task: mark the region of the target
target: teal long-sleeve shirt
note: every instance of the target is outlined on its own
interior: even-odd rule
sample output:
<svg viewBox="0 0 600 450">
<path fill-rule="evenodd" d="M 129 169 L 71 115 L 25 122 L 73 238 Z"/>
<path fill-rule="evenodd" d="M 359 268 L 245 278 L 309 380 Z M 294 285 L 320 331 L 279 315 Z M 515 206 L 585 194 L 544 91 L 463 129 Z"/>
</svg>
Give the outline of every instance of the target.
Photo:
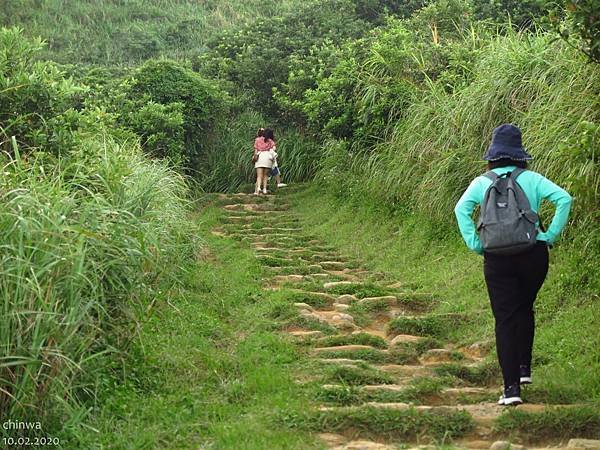
<svg viewBox="0 0 600 450">
<path fill-rule="evenodd" d="M 531 209 L 537 213 L 543 200 L 548 200 L 554 204 L 556 209 L 554 216 L 546 232 L 539 231 L 536 239 L 553 244 L 566 224 L 568 219 L 572 201 L 571 197 L 566 191 L 543 176 L 535 172 L 527 170 L 518 177 L 517 181 L 525 193 L 529 201 Z M 492 183 L 490 179 L 482 175 L 473 180 L 456 205 L 454 210 L 462 236 L 468 248 L 479 254 L 483 254 L 483 249 L 472 216 L 473 211 L 477 205 L 481 205 L 487 190 Z M 499 175 L 513 171 L 516 166 L 508 166 L 492 170 Z"/>
</svg>

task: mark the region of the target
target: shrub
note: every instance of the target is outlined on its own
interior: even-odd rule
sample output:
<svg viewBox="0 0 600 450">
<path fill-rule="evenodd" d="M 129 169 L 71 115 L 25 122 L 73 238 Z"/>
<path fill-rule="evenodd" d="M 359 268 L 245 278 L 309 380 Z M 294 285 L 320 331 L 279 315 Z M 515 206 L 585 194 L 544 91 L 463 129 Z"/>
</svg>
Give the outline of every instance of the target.
<svg viewBox="0 0 600 450">
<path fill-rule="evenodd" d="M 176 62 L 167 60 L 150 60 L 143 65 L 135 72 L 129 93 L 131 99 L 147 97 L 151 101 L 164 105 L 172 111 L 179 111 L 183 117 L 184 139 L 183 146 L 186 150 L 185 157 L 185 162 L 188 168 L 202 173 L 202 158 L 211 139 L 215 125 L 219 120 L 220 116 L 226 112 L 229 101 L 227 93 L 220 88 L 217 83 L 206 79 L 189 69 Z"/>
</svg>

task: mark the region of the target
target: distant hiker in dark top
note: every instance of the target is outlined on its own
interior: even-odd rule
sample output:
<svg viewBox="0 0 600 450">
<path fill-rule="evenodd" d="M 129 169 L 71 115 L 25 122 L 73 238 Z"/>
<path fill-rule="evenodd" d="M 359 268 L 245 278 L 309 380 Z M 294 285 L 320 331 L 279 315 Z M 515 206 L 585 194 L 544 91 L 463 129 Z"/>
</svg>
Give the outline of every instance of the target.
<svg viewBox="0 0 600 450">
<path fill-rule="evenodd" d="M 566 191 L 539 174 L 527 169 L 527 161 L 533 158 L 523 149 L 520 129 L 511 124 L 503 124 L 494 130 L 491 143 L 483 159 L 488 161 L 488 173 L 474 179 L 456 205 L 455 212 L 461 233 L 468 247 L 484 257 L 484 275 L 495 321 L 496 347 L 504 381 L 504 391 L 498 403 L 502 405 L 522 404 L 520 385 L 532 383 L 531 369 L 532 349 L 534 337 L 534 302 L 548 272 L 548 246 L 555 242 L 567 222 L 572 201 L 571 197 Z M 556 207 L 554 216 L 547 230 L 542 230 L 537 212 L 543 199 L 551 201 Z M 471 217 L 476 205 L 481 205 L 480 221 L 477 228 Z"/>
</svg>

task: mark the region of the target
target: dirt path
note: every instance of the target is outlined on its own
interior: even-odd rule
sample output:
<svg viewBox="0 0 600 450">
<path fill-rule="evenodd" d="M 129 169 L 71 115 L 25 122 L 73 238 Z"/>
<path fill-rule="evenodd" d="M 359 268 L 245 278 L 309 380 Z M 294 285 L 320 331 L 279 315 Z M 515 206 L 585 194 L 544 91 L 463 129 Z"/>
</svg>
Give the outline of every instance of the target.
<svg viewBox="0 0 600 450">
<path fill-rule="evenodd" d="M 547 437 L 535 434 L 525 436 L 499 431 L 497 420 L 504 411 L 496 402 L 499 394 L 496 363 L 485 359 L 493 343 L 481 342 L 459 347 L 446 339 L 447 330 L 470 318 L 457 315 L 440 316 L 431 312 L 435 303 L 435 295 L 405 289 L 403 282 L 381 283 L 381 275 L 364 270 L 361 265 L 305 232 L 298 218 L 287 207 L 284 196 L 257 197 L 243 194 L 221 195 L 219 199 L 227 213 L 227 218 L 215 234 L 233 237 L 252 246 L 264 266 L 266 289 L 288 293 L 298 315 L 283 328 L 298 341 L 315 364 L 313 376 L 305 377 L 303 383 L 318 383 L 315 411 L 306 412 L 316 419 L 310 425 L 329 449 L 389 449 L 402 447 L 453 445 L 463 448 L 508 448 L 508 444 L 497 441 L 511 441 L 513 450 L 526 443 L 529 448 L 591 448 L 598 443 L 568 441 L 578 436 Z M 528 403 L 513 409 L 520 412 L 543 416 L 550 406 L 542 404 Z"/>
</svg>

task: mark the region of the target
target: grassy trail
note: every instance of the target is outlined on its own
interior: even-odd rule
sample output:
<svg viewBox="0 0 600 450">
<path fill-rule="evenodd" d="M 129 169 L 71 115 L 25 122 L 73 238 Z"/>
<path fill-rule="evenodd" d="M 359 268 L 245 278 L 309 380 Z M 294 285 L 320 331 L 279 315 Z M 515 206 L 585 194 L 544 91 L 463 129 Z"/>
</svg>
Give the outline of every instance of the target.
<svg viewBox="0 0 600 450">
<path fill-rule="evenodd" d="M 364 264 L 311 233 L 294 203 L 294 192 L 262 198 L 242 194 L 213 196 L 200 212 L 201 227 L 207 236 L 207 246 L 190 272 L 186 287 L 170 308 L 154 318 L 142 332 L 144 347 L 135 358 L 131 383 L 110 396 L 111 401 L 99 419 L 103 447 L 109 448 L 346 449 L 391 449 L 427 445 L 470 448 L 489 448 L 497 439 L 526 444 L 531 448 L 566 447 L 569 438 L 600 438 L 600 412 L 589 405 L 551 405 L 549 399 L 535 398 L 531 403 L 506 411 L 496 405 L 499 381 L 490 341 L 454 343 L 451 330 L 473 319 L 465 314 L 445 314 L 437 311 L 438 296 L 401 280 L 390 279 L 387 273 L 364 269 Z"/>
</svg>

